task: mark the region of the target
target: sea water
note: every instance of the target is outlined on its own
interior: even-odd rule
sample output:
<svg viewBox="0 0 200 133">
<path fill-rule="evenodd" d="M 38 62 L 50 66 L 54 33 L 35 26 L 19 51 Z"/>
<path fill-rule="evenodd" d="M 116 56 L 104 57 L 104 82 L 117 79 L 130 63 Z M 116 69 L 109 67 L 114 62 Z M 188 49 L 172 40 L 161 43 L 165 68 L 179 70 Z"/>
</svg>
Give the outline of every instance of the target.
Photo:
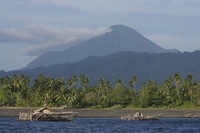
<svg viewBox="0 0 200 133">
<path fill-rule="evenodd" d="M 0 133 L 80 133 L 134 133 L 200 133 L 200 119 L 198 118 L 162 118 L 158 120 L 138 121 L 123 121 L 118 118 L 76 118 L 74 121 L 70 122 L 56 122 L 26 121 L 17 121 L 17 117 L 0 117 Z"/>
</svg>

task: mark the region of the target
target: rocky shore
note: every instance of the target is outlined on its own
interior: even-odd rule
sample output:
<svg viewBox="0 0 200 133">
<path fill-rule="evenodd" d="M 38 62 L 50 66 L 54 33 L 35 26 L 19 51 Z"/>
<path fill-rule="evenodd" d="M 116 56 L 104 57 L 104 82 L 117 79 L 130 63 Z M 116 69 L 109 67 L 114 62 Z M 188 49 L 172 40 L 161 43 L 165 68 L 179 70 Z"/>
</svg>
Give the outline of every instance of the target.
<svg viewBox="0 0 200 133">
<path fill-rule="evenodd" d="M 96 110 L 90 109 L 68 109 L 50 108 L 54 111 L 59 111 L 57 112 L 66 111 L 72 111 L 79 112 L 78 117 L 110 117 L 119 118 L 122 116 L 129 114 L 133 114 L 137 112 L 140 112 L 144 114 L 145 115 L 151 115 L 162 114 L 162 117 L 173 117 L 171 118 L 178 117 L 200 117 L 200 110 L 173 110 L 155 109 L 135 109 L 131 110 L 117 109 L 100 109 Z M 34 110 L 39 108 L 0 108 L 0 116 L 16 116 L 16 118 L 19 114 L 19 112 L 29 112 L 30 110 Z"/>
</svg>

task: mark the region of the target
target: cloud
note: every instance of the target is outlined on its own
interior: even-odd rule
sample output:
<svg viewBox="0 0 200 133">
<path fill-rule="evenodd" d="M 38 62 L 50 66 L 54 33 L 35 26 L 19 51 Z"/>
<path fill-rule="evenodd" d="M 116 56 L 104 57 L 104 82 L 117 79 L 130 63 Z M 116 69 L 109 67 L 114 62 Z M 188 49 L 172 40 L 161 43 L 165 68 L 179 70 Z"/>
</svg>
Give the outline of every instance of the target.
<svg viewBox="0 0 200 133">
<path fill-rule="evenodd" d="M 178 36 L 166 35 L 154 34 L 156 35 L 151 35 L 147 37 L 147 38 L 151 40 L 160 46 L 164 48 L 176 49 L 182 51 L 180 52 L 189 51 L 191 52 L 195 50 L 200 50 L 199 41 L 200 43 L 200 38 L 198 37 L 185 37 L 182 35 Z"/>
<path fill-rule="evenodd" d="M 113 13 L 111 12 L 119 13 L 117 12 L 124 13 L 147 13 L 171 15 L 198 15 L 199 17 L 200 11 L 200 1 L 198 0 L 155 0 L 151 1 L 141 0 L 94 0 L 73 0 L 75 1 L 67 0 L 42 0 L 44 1 L 38 0 L 29 0 L 33 3 L 38 4 L 50 4 L 55 6 L 70 7 L 79 10 L 87 12 L 99 14 L 104 13 Z"/>
<path fill-rule="evenodd" d="M 16 43 L 19 45 L 23 43 L 23 44 L 27 44 L 27 47 L 26 47 L 21 51 L 27 55 L 36 56 L 37 56 L 49 51 L 59 51 L 64 49 L 62 48 L 67 48 L 72 46 L 81 41 L 100 35 L 106 32 L 108 32 L 111 30 L 107 27 L 104 27 L 96 29 L 84 28 L 68 29 L 54 28 L 45 26 L 37 25 L 31 25 L 33 26 L 29 26 L 19 29 L 13 28 L 0 30 L 0 43 L 6 43 L 10 45 L 12 45 L 12 43 Z"/>
</svg>

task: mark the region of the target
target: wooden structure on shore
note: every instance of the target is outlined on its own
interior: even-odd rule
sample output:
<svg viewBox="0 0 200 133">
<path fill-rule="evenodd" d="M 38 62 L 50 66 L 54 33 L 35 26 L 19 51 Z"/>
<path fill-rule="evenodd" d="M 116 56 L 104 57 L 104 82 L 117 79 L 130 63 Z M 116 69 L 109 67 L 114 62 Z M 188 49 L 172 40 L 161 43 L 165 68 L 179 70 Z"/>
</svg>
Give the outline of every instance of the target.
<svg viewBox="0 0 200 133">
<path fill-rule="evenodd" d="M 19 115 L 19 120 L 28 121 L 32 121 L 32 115 L 33 117 L 32 113 L 28 113 L 20 112 Z"/>
<path fill-rule="evenodd" d="M 41 109 L 36 110 L 33 112 L 30 111 L 26 113 L 24 112 L 20 112 L 19 115 L 19 120 L 26 121 L 30 121 L 34 120 L 41 121 L 63 121 L 68 122 L 73 120 L 78 114 L 77 112 L 68 111 L 66 112 L 53 112 L 49 109 L 45 107 L 43 108 L 39 108 Z"/>
<path fill-rule="evenodd" d="M 125 116 L 121 116 L 121 120 L 158 120 L 162 115 L 163 114 L 159 114 L 150 116 L 145 116 L 140 112 L 136 112 L 136 113 L 132 115 L 130 114 L 129 114 Z"/>
</svg>

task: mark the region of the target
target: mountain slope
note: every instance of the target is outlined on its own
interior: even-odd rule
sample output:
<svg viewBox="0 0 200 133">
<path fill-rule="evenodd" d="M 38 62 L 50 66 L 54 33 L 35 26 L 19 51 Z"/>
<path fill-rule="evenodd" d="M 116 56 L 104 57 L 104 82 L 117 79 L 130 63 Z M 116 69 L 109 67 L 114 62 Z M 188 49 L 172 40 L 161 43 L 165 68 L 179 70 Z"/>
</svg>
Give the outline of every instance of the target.
<svg viewBox="0 0 200 133">
<path fill-rule="evenodd" d="M 89 56 L 103 56 L 112 54 L 117 52 L 124 51 L 144 52 L 153 53 L 162 53 L 173 52 L 177 52 L 177 50 L 167 50 L 162 48 L 156 44 L 146 38 L 136 31 L 135 30 L 123 25 L 115 25 L 110 27 L 112 31 L 88 40 L 82 42 L 77 45 L 76 45 L 61 52 L 50 52 L 42 55 L 37 58 L 27 65 L 26 69 L 29 68 L 34 68 L 40 66 L 47 66 L 56 64 L 60 64 L 72 62 L 80 61 L 88 57 Z"/>
<path fill-rule="evenodd" d="M 113 84 L 120 78 L 126 85 L 133 76 L 138 76 L 138 85 L 141 86 L 145 82 L 151 79 L 159 83 L 162 83 L 168 78 L 178 72 L 181 76 L 185 77 L 189 74 L 192 74 L 196 81 L 200 81 L 200 68 L 199 70 L 200 62 L 199 58 L 200 56 L 200 51 L 197 51 L 189 53 L 185 52 L 186 53 L 137 53 L 129 51 L 126 52 L 121 52 L 106 56 L 100 57 L 91 56 L 84 60 L 79 62 L 59 65 L 59 64 L 47 67 L 39 67 L 34 69 L 28 70 L 19 70 L 8 72 L 0 72 L 0 78 L 7 75 L 11 76 L 15 74 L 24 74 L 31 77 L 34 81 L 38 75 L 43 74 L 48 75 L 46 76 L 57 78 L 64 77 L 68 79 L 74 75 L 80 76 L 78 75 L 84 74 L 90 77 L 91 84 L 96 85 L 100 77 L 104 77 L 105 79 L 109 81 Z"/>
</svg>

